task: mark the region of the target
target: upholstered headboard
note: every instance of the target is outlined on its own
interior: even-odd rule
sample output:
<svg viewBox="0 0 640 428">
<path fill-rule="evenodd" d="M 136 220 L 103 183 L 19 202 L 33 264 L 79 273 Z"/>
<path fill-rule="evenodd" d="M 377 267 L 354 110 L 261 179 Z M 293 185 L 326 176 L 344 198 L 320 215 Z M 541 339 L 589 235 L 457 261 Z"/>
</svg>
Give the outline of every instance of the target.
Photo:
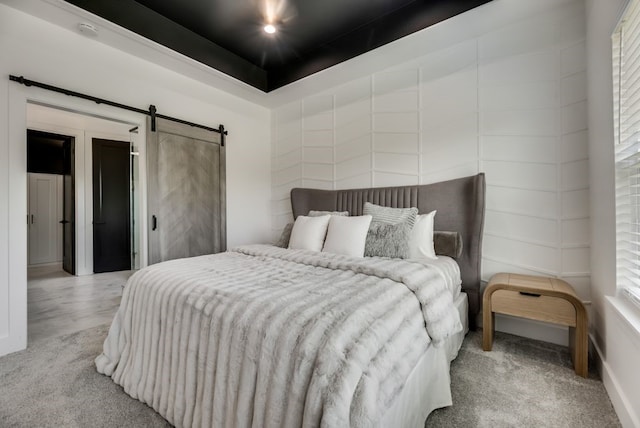
<svg viewBox="0 0 640 428">
<path fill-rule="evenodd" d="M 291 200 L 294 218 L 300 215 L 305 215 L 311 210 L 349 211 L 350 215 L 362 215 L 364 202 L 368 202 L 391 207 L 417 207 L 421 214 L 436 210 L 434 231 L 456 231 L 461 235 L 463 242 L 462 254 L 456 259 L 460 267 L 462 279 L 462 288 L 467 293 L 469 301 L 469 320 L 471 328 L 475 329 L 476 317 L 480 309 L 481 302 L 480 289 L 480 269 L 485 203 L 485 181 L 484 172 L 476 175 L 432 184 L 394 187 L 335 190 L 325 190 L 296 188 L 291 190 Z"/>
</svg>

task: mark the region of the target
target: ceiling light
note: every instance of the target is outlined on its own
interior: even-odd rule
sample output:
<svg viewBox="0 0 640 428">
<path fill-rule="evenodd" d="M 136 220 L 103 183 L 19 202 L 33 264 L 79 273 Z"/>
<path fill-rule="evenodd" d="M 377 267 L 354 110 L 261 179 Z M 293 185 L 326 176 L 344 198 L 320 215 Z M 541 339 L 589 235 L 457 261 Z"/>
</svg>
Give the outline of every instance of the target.
<svg viewBox="0 0 640 428">
<path fill-rule="evenodd" d="M 276 32 L 276 29 L 274 25 L 270 24 L 264 26 L 264 31 L 269 34 L 272 34 Z"/>
<path fill-rule="evenodd" d="M 78 29 L 81 33 L 89 36 L 96 37 L 98 33 L 97 28 L 91 24 L 87 23 L 79 23 L 78 25 Z"/>
</svg>

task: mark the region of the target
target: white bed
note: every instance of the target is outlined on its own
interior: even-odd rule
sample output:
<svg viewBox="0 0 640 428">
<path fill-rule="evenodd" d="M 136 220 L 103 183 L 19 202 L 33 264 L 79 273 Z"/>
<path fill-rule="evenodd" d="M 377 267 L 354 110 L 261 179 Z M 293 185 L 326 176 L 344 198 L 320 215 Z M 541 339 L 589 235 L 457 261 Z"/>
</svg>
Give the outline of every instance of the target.
<svg viewBox="0 0 640 428">
<path fill-rule="evenodd" d="M 365 199 L 395 207 L 417 206 L 420 212 L 431 212 L 433 205 L 442 206 L 440 225 L 436 216 L 436 229 L 460 232 L 465 250 L 454 259 L 441 257 L 428 263 L 371 257 L 359 258 L 300 250 L 289 250 L 266 246 L 245 246 L 226 253 L 167 262 L 146 268 L 131 277 L 101 354 L 95 359 L 98 371 L 112 377 L 129 395 L 148 404 L 175 426 L 258 427 L 345 426 L 421 427 L 432 409 L 451 405 L 449 369 L 479 308 L 479 267 L 484 206 L 484 175 L 478 175 L 430 185 L 342 191 L 320 191 L 312 189 L 293 189 L 292 200 L 295 216 L 310 209 L 357 212 Z"/>
<path fill-rule="evenodd" d="M 453 260 L 430 264 L 380 258 L 359 258 L 301 250 L 289 250 L 266 246 L 246 246 L 223 254 L 171 261 L 146 268 L 132 276 L 125 289 L 122 302 L 96 364 L 99 371 L 111 376 L 130 395 L 148 404 L 175 426 L 372 426 L 410 426 L 432 410 L 431 406 L 450 405 L 449 362 L 458 349 L 465 331 L 460 319 L 466 296 L 458 293 L 460 280 L 450 275 Z M 414 416 L 405 409 L 420 409 L 411 400 L 429 399 Z M 400 394 L 412 370 L 414 374 L 405 394 Z M 383 417 L 389 405 L 396 402 L 394 411 Z"/>
</svg>

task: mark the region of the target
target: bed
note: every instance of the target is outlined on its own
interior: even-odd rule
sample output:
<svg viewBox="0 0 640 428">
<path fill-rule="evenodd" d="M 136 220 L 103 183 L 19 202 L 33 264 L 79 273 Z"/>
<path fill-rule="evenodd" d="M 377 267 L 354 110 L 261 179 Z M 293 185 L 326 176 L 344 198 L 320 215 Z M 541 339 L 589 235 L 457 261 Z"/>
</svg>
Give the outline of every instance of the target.
<svg viewBox="0 0 640 428">
<path fill-rule="evenodd" d="M 149 405 L 175 426 L 327 426 L 421 426 L 432 409 L 451 405 L 449 363 L 456 356 L 468 327 L 473 328 L 479 307 L 480 257 L 484 209 L 484 174 L 427 185 L 328 191 L 313 189 L 293 189 L 291 195 L 294 219 L 311 211 L 348 211 L 353 217 L 361 214 L 365 201 L 394 208 L 417 207 L 421 214 L 437 209 L 434 230 L 458 232 L 463 244 L 455 262 L 442 257 L 440 262 L 424 263 L 375 257 L 358 258 L 337 254 L 285 249 L 267 245 L 241 246 L 221 254 L 165 262 L 140 270 L 129 279 L 101 355 L 95 359 L 98 371 L 109 376 L 131 396 Z M 451 269 L 459 271 L 459 279 L 446 280 Z"/>
</svg>

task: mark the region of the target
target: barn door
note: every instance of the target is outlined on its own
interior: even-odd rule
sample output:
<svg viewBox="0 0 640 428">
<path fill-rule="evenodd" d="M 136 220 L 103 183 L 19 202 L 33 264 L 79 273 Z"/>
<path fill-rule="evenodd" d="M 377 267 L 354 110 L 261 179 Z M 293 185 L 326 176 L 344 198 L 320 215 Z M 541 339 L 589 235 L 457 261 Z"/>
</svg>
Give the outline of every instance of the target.
<svg viewBox="0 0 640 428">
<path fill-rule="evenodd" d="M 225 149 L 220 143 L 220 134 L 161 119 L 156 119 L 156 131 L 147 130 L 149 193 L 148 197 L 149 217 L 149 264 L 173 259 L 220 252 L 226 250 L 226 197 L 225 174 Z"/>
</svg>

